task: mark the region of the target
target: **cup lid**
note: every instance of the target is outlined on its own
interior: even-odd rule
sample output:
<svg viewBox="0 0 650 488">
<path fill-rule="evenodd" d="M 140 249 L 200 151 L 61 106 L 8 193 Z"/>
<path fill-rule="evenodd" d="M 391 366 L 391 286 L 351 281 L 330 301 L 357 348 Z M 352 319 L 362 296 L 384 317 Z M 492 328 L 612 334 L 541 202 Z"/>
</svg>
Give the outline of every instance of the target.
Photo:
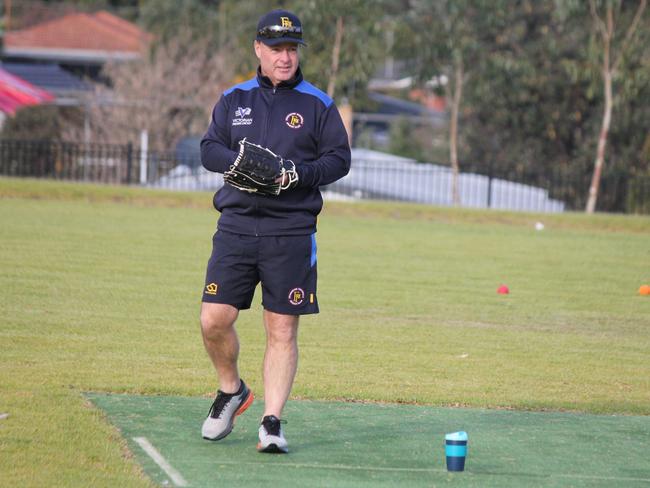
<svg viewBox="0 0 650 488">
<path fill-rule="evenodd" d="M 446 434 L 445 438 L 446 440 L 455 441 L 466 441 L 468 440 L 468 436 L 466 432 L 464 431 L 458 431 L 460 432 L 449 433 L 451 434 Z"/>
</svg>

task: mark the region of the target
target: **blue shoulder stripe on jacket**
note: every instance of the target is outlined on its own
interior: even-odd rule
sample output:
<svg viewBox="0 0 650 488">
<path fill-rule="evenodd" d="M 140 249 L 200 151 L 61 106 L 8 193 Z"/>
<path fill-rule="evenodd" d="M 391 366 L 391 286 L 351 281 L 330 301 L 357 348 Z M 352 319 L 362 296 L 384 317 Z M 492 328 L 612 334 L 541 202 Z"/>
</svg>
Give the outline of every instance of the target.
<svg viewBox="0 0 650 488">
<path fill-rule="evenodd" d="M 333 100 L 325 93 L 317 88 L 307 81 L 304 80 L 296 86 L 294 90 L 314 96 L 318 98 L 328 107 L 333 103 Z"/>
<path fill-rule="evenodd" d="M 237 89 L 245 91 L 249 91 L 260 86 L 256 77 L 251 79 L 233 86 L 226 90 L 223 94 L 225 96 Z"/>
</svg>

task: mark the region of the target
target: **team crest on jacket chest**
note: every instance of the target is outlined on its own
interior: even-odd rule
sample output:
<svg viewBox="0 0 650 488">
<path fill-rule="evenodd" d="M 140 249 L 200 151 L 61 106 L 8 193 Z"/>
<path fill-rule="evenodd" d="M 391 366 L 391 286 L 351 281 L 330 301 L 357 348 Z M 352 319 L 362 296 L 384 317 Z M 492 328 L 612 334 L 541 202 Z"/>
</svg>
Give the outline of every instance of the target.
<svg viewBox="0 0 650 488">
<path fill-rule="evenodd" d="M 247 125 L 251 125 L 253 120 L 250 116 L 253 110 L 249 107 L 238 107 L 235 113 L 235 117 L 232 121 L 232 125 L 235 126 Z"/>
<path fill-rule="evenodd" d="M 301 114 L 297 113 L 293 112 L 295 113 L 290 113 L 285 117 L 285 121 L 288 127 L 292 128 L 293 129 L 298 129 L 303 126 L 304 122 L 303 116 Z"/>
</svg>

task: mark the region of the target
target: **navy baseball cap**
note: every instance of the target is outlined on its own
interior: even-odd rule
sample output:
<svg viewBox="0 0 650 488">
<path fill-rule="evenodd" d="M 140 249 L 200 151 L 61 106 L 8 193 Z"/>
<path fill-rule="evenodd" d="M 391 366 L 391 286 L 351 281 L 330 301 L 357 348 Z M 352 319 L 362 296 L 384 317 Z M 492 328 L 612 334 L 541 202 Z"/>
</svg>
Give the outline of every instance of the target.
<svg viewBox="0 0 650 488">
<path fill-rule="evenodd" d="M 259 20 L 257 27 L 257 33 L 256 40 L 262 42 L 267 45 L 272 46 L 283 43 L 292 43 L 306 45 L 302 37 L 302 26 L 298 17 L 294 14 L 286 10 L 281 10 L 277 9 L 270 12 L 262 16 Z"/>
</svg>

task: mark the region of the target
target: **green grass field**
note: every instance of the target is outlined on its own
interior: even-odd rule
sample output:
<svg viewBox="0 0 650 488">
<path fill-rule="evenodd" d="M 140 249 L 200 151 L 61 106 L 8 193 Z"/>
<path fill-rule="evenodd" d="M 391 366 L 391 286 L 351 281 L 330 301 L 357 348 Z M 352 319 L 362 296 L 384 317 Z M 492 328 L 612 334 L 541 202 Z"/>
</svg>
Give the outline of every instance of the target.
<svg viewBox="0 0 650 488">
<path fill-rule="evenodd" d="M 320 315 L 305 318 L 300 325 L 300 368 L 293 392 L 293 399 L 366 401 L 531 410 L 561 410 L 607 414 L 650 415 L 650 298 L 637 295 L 638 286 L 650 283 L 650 218 L 609 215 L 539 215 L 438 208 L 390 203 L 328 203 L 318 225 Z M 0 421 L 0 486 L 148 486 L 152 484 L 129 455 L 125 441 L 83 397 L 86 391 L 198 396 L 211 394 L 217 385 L 201 342 L 197 317 L 203 278 L 217 216 L 208 193 L 169 193 L 127 188 L 0 178 L 0 413 L 9 415 Z M 261 392 L 260 368 L 264 344 L 258 295 L 253 310 L 240 314 L 241 373 L 254 390 Z M 497 295 L 496 288 L 503 282 L 510 287 L 510 295 Z M 546 224 L 543 232 L 533 229 L 537 220 Z"/>
</svg>

